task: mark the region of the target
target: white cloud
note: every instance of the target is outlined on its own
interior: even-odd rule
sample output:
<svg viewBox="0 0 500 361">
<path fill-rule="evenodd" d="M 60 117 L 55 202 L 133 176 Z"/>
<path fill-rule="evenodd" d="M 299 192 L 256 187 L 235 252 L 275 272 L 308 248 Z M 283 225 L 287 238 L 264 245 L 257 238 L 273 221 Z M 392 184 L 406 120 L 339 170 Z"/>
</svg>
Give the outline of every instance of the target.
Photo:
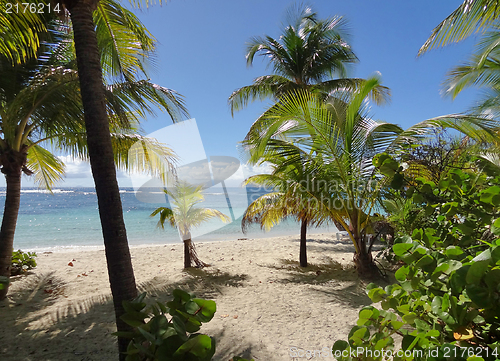
<svg viewBox="0 0 500 361">
<path fill-rule="evenodd" d="M 75 179 L 79 178 L 83 179 L 92 178 L 91 168 L 89 162 L 67 155 L 68 156 L 57 156 L 66 165 L 65 172 L 65 179 Z"/>
</svg>

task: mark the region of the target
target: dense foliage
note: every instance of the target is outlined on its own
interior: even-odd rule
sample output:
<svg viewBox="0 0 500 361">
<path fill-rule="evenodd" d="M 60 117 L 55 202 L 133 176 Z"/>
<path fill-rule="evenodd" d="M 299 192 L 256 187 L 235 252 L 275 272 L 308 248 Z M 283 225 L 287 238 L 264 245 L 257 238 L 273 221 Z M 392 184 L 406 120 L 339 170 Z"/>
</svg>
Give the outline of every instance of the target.
<svg viewBox="0 0 500 361">
<path fill-rule="evenodd" d="M 396 239 L 393 250 L 397 258 L 404 264 L 395 274 L 397 283 L 383 288 L 372 284 L 368 286 L 368 295 L 374 303 L 381 302 L 380 307 L 368 306 L 360 311 L 357 325 L 351 330 L 347 341 L 337 341 L 332 349 L 338 355 L 345 354 L 337 359 L 382 359 L 381 350 L 395 350 L 408 351 L 394 356 L 394 360 L 411 359 L 439 360 L 451 356 L 458 360 L 476 356 L 485 360 L 497 359 L 500 354 L 500 196 L 500 177 L 482 173 L 470 173 L 460 170 L 453 170 L 437 184 L 423 178 L 417 178 L 415 186 L 405 187 L 401 173 L 403 169 L 390 157 L 383 155 L 373 161 L 384 173 L 393 177 L 392 185 L 401 187 L 401 192 L 415 203 L 424 215 L 425 226 L 414 229 L 411 235 L 405 235 Z M 359 346 L 360 350 L 379 350 L 378 357 L 364 353 L 350 353 Z M 422 350 L 422 355 L 415 354 L 413 350 Z"/>
<path fill-rule="evenodd" d="M 131 339 L 127 351 L 126 361 L 210 361 L 215 351 L 215 340 L 209 336 L 198 333 L 202 324 L 211 320 L 216 312 L 216 305 L 214 301 L 197 298 L 177 288 L 173 293 L 173 300 L 164 304 L 160 302 L 149 306 L 144 301 L 146 295 L 144 292 L 131 302 L 126 301 L 123 303 L 126 313 L 120 318 L 135 329 L 131 332 L 116 332 L 115 335 Z"/>
<path fill-rule="evenodd" d="M 13 252 L 12 260 L 11 275 L 13 276 L 22 274 L 29 270 L 34 269 L 37 265 L 35 258 L 37 256 L 35 252 L 24 252 L 20 250 Z"/>
</svg>

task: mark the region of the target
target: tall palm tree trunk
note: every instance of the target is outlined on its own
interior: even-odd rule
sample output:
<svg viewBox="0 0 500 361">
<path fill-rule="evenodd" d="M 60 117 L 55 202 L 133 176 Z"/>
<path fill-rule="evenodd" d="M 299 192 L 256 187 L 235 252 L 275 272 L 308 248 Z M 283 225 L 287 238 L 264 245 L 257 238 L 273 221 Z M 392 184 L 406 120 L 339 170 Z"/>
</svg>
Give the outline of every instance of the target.
<svg viewBox="0 0 500 361">
<path fill-rule="evenodd" d="M 301 267 L 307 267 L 308 263 L 307 262 L 307 252 L 306 248 L 307 238 L 307 222 L 306 220 L 302 220 L 301 226 L 300 245 L 300 253 L 299 258 Z"/>
<path fill-rule="evenodd" d="M 105 248 L 109 279 L 112 293 L 118 331 L 127 331 L 131 328 L 119 318 L 125 312 L 121 303 L 125 300 L 131 300 L 136 297 L 137 292 L 125 227 L 119 190 L 117 180 L 108 120 L 105 105 L 105 97 L 100 60 L 92 13 L 97 2 L 77 0 L 70 1 L 66 4 L 71 16 L 74 34 L 74 38 L 85 119 L 88 148 L 92 172 L 95 184 Z M 129 340 L 119 337 L 118 342 L 120 354 L 120 360 L 124 360 L 125 356 L 122 352 L 126 351 Z"/>
<path fill-rule="evenodd" d="M 0 232 L 0 276 L 9 278 L 11 270 L 14 237 L 17 221 L 20 204 L 22 164 L 15 167 L 8 167 L 11 169 L 6 169 L 5 164 L 2 170 L 5 174 L 6 178 L 6 194 L 3 217 Z M 7 282 L 0 291 L 0 300 L 3 300 L 7 294 L 9 285 Z"/>
</svg>

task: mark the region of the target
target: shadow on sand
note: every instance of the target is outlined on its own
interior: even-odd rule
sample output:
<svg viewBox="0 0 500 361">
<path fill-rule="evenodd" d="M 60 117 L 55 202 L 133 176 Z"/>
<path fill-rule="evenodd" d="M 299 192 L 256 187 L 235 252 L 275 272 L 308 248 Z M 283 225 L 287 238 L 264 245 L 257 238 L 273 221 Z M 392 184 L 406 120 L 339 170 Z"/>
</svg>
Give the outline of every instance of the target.
<svg viewBox="0 0 500 361">
<path fill-rule="evenodd" d="M 0 360 L 5 361 L 71 361 L 118 360 L 116 340 L 112 333 L 116 331 L 114 313 L 111 296 L 105 295 L 82 299 L 64 304 L 60 306 L 66 285 L 52 272 L 43 274 L 32 274 L 13 282 L 23 282 L 21 287 L 16 287 L 17 291 L 8 296 L 6 300 L 0 303 L 0 310 L 3 322 L 0 331 L 0 340 L 9 340 L 10 342 L 0 342 Z M 223 287 L 240 287 L 247 278 L 247 274 L 235 275 L 217 270 L 206 270 L 194 269 L 185 272 L 186 276 L 182 282 L 171 283 L 152 280 L 139 285 L 139 292 L 147 292 L 152 301 L 166 301 L 170 299 L 172 291 L 177 287 L 201 297 L 210 298 L 221 292 Z M 230 359 L 232 349 L 218 349 L 217 359 Z M 247 345 L 246 349 L 250 355 L 252 345 Z M 221 335 L 210 335 L 217 338 Z M 58 307 L 54 304 L 58 300 Z"/>
<path fill-rule="evenodd" d="M 330 302 L 337 303 L 350 308 L 357 308 L 372 304 L 365 291 L 367 283 L 359 279 L 356 269 L 352 266 L 343 265 L 334 260 L 330 259 L 323 263 L 311 263 L 306 267 L 301 267 L 299 262 L 287 259 L 280 259 L 280 266 L 270 265 L 264 266 L 282 271 L 281 276 L 272 282 L 285 284 L 294 283 L 311 285 L 310 290 L 316 292 L 324 294 L 331 298 Z"/>
</svg>

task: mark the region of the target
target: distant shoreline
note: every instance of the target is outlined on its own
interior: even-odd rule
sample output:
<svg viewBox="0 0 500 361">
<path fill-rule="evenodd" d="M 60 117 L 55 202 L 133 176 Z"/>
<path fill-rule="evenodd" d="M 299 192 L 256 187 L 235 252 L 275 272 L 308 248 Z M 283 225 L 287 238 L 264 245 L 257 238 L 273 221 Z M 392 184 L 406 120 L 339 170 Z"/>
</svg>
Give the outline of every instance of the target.
<svg viewBox="0 0 500 361">
<path fill-rule="evenodd" d="M 245 235 L 236 239 L 233 235 L 228 234 L 227 237 L 221 238 L 203 238 L 203 235 L 198 239 L 193 239 L 194 245 L 202 244 L 206 244 L 224 242 L 247 241 L 277 238 L 299 238 L 299 229 L 297 233 L 285 234 L 279 234 L 275 235 L 268 233 Z M 38 254 L 63 253 L 70 253 L 76 251 L 82 252 L 103 251 L 104 249 L 104 244 L 99 245 L 93 244 L 88 245 L 83 245 L 75 246 L 71 245 L 67 246 L 42 247 L 21 249 L 22 251 L 29 252 L 34 252 Z M 178 245 L 182 243 L 180 239 L 174 242 L 154 243 L 133 243 L 129 242 L 129 249 L 135 249 L 161 247 L 172 245 Z M 308 233 L 308 238 L 324 238 L 331 237 L 332 239 L 336 239 L 336 232 L 327 232 L 323 229 L 313 230 Z M 347 239 L 344 233 L 338 232 L 340 235 L 340 240 L 342 241 Z"/>
</svg>

